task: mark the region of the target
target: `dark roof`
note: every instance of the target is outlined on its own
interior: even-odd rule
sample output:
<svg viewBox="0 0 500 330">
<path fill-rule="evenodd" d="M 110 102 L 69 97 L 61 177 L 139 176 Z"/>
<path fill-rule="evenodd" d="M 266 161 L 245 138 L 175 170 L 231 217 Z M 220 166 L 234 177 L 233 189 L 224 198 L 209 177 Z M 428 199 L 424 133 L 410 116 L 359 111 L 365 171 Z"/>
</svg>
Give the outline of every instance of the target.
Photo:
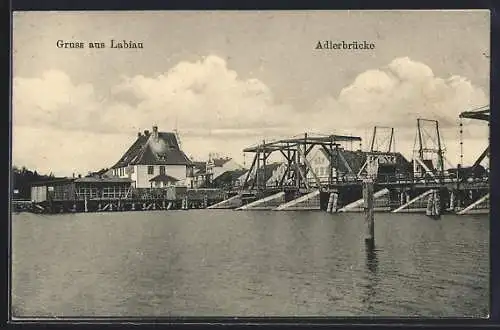
<svg viewBox="0 0 500 330">
<path fill-rule="evenodd" d="M 83 178 L 78 178 L 74 180 L 77 183 L 86 183 L 84 182 L 93 183 L 130 183 L 133 181 L 132 180 L 128 178 L 108 177 L 81 177 Z"/>
<path fill-rule="evenodd" d="M 368 153 L 360 150 L 355 151 L 345 150 L 339 150 L 339 152 L 344 158 L 353 172 L 357 174 L 366 161 Z M 333 156 L 333 164 L 337 164 L 337 169 L 341 172 L 348 172 L 348 169 L 342 160 L 334 151 Z M 408 165 L 409 163 L 402 154 L 398 153 L 385 153 L 387 154 L 391 154 L 396 156 L 396 162 L 397 166 L 403 167 Z M 323 148 L 320 149 L 327 158 L 329 157 Z"/>
<path fill-rule="evenodd" d="M 266 164 L 265 169 L 265 177 L 264 174 L 264 167 L 260 167 L 257 172 L 257 173 L 259 177 L 259 182 L 263 182 L 262 181 L 263 178 L 265 183 L 266 182 L 272 177 L 274 171 L 284 163 L 277 162 L 273 162 L 275 163 Z M 248 180 L 247 184 L 252 184 L 254 180 L 254 178 L 252 178 Z M 242 173 L 246 172 L 246 170 L 245 169 Z"/>
<path fill-rule="evenodd" d="M 160 174 L 156 176 L 149 180 L 151 182 L 176 182 L 180 181 L 178 179 L 173 177 L 166 174 Z"/>
<path fill-rule="evenodd" d="M 201 171 L 205 171 L 206 167 L 206 162 L 197 161 L 193 161 L 195 162 L 192 162 L 195 169 Z"/>
<path fill-rule="evenodd" d="M 169 132 L 158 132 L 158 140 L 155 140 L 153 133 L 138 136 L 136 140 L 117 163 L 112 168 L 116 168 L 125 167 L 129 165 L 190 165 L 192 162 L 179 147 L 175 133 Z"/>
<path fill-rule="evenodd" d="M 59 184 L 70 183 L 74 181 L 75 179 L 76 178 L 60 177 L 58 178 L 52 178 L 44 179 L 37 181 L 31 182 L 31 185 L 34 186 L 46 185 L 53 184 Z"/>
<path fill-rule="evenodd" d="M 248 171 L 245 169 L 237 169 L 235 170 L 227 171 L 223 173 L 215 179 L 213 180 L 215 184 L 219 183 L 232 181 L 230 182 L 232 182 L 236 180 L 240 177 L 245 173 Z"/>
<path fill-rule="evenodd" d="M 213 158 L 211 162 L 217 167 L 221 167 L 226 163 L 232 159 L 230 158 L 215 158 L 214 160 Z"/>
</svg>

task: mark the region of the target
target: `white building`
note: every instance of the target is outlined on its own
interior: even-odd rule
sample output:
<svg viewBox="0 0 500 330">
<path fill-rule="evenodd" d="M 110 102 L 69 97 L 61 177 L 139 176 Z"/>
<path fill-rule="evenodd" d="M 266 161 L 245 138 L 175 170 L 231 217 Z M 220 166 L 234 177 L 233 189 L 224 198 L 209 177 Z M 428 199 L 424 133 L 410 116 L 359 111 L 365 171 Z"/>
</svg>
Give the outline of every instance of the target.
<svg viewBox="0 0 500 330">
<path fill-rule="evenodd" d="M 192 162 L 179 147 L 176 134 L 172 132 L 158 132 L 158 127 L 154 125 L 152 133 L 145 129 L 144 133 L 138 133 L 137 139 L 116 164 L 111 169 L 113 175 L 118 177 L 129 178 L 133 181 L 136 188 L 162 187 L 171 185 L 184 186 L 190 186 L 192 178 L 193 166 Z"/>
<path fill-rule="evenodd" d="M 308 154 L 307 158 L 311 167 L 313 171 L 319 179 L 321 183 L 327 183 L 329 179 L 329 158 L 326 152 L 321 148 L 316 148 Z M 307 177 L 308 182 L 314 182 L 315 180 L 313 173 L 308 170 Z M 336 169 L 332 167 L 332 177 L 336 177 Z"/>
</svg>

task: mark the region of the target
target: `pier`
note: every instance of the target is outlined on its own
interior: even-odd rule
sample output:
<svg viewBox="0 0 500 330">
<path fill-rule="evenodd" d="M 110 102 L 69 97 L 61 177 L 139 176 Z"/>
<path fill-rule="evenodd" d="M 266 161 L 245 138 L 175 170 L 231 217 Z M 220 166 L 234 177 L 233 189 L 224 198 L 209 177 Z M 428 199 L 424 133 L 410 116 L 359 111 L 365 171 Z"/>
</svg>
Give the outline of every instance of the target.
<svg viewBox="0 0 500 330">
<path fill-rule="evenodd" d="M 120 178 L 75 178 L 71 179 L 49 180 L 32 184 L 32 211 L 40 213 L 92 212 L 133 211 L 143 211 L 164 210 L 193 209 L 206 208 L 227 198 L 227 193 L 217 189 L 189 189 L 185 187 L 173 186 L 162 188 L 132 188 L 130 179 Z"/>
</svg>

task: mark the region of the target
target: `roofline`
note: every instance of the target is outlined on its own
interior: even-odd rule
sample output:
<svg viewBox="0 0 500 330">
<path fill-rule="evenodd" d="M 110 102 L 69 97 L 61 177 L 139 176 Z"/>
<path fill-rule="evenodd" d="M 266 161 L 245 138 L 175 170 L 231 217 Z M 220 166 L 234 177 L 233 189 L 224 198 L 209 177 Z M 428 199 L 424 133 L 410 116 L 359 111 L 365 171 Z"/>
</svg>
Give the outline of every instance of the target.
<svg viewBox="0 0 500 330">
<path fill-rule="evenodd" d="M 53 178 L 55 179 L 50 179 L 39 181 L 35 181 L 30 183 L 31 186 L 38 185 L 47 185 L 53 183 L 67 183 L 74 182 L 74 181 L 79 178 Z"/>
</svg>

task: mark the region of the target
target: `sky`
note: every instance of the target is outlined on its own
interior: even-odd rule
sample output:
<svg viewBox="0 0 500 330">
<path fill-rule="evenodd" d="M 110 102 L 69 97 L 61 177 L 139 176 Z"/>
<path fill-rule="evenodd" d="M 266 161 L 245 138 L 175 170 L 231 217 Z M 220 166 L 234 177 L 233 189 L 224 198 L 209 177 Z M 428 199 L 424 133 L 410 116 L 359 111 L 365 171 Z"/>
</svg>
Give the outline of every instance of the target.
<svg viewBox="0 0 500 330">
<path fill-rule="evenodd" d="M 448 162 L 456 165 L 460 160 L 458 114 L 489 104 L 490 46 L 490 28 L 489 11 L 339 11 L 111 12 L 15 12 L 13 21 L 12 164 L 58 175 L 82 174 L 114 165 L 135 140 L 139 131 L 150 130 L 154 124 L 162 131 L 178 130 L 183 151 L 196 160 L 206 160 L 213 151 L 230 157 L 249 167 L 252 155 L 244 155 L 243 149 L 261 141 L 301 135 L 305 132 L 327 134 L 351 134 L 363 138 L 363 150 L 367 147 L 374 126 L 395 127 L 396 150 L 411 160 L 418 118 L 438 120 Z M 465 164 L 474 162 L 488 144 L 488 123 L 464 119 L 463 146 Z M 368 50 L 316 49 L 317 42 L 327 40 L 338 42 L 366 41 L 376 46 Z M 143 49 L 109 49 L 110 40 L 142 42 Z M 85 43 L 85 48 L 64 49 L 56 46 L 58 40 Z M 105 49 L 89 49 L 88 42 L 105 42 Z"/>
</svg>

